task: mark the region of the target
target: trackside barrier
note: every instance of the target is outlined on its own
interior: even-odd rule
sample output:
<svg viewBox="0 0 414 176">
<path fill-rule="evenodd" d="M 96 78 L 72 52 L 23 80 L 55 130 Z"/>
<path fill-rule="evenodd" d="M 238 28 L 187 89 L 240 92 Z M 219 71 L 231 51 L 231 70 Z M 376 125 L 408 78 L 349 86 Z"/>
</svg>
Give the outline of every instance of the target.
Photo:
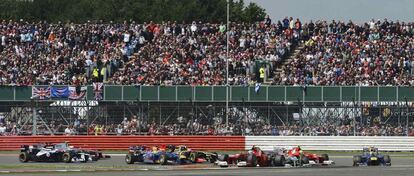
<svg viewBox="0 0 414 176">
<path fill-rule="evenodd" d="M 389 151 L 414 151 L 414 137 L 382 136 L 384 137 L 368 136 L 246 136 L 246 149 L 250 149 L 254 145 L 260 147 L 264 150 L 272 150 L 276 147 L 285 147 L 300 146 L 305 150 L 322 150 L 343 151 L 362 150 L 363 147 L 372 146 L 378 147 L 380 150 Z"/>
<path fill-rule="evenodd" d="M 241 136 L 0 136 L 0 150 L 19 150 L 22 145 L 27 144 L 25 145 L 40 143 L 59 143 L 67 141 L 73 146 L 88 149 L 113 150 L 127 150 L 129 146 L 138 145 L 146 145 L 151 146 L 156 145 L 160 146 L 170 144 L 175 145 L 179 145 L 183 144 L 188 146 L 190 148 L 200 150 L 244 150 L 245 146 L 245 138 Z"/>
</svg>

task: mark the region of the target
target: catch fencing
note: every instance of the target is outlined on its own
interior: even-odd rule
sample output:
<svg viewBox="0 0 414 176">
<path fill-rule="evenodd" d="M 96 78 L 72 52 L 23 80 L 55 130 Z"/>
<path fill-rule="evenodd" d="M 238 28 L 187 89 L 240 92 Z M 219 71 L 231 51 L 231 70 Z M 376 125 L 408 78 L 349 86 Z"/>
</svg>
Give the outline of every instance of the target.
<svg viewBox="0 0 414 176">
<path fill-rule="evenodd" d="M 362 150 L 363 147 L 373 146 L 378 148 L 382 151 L 414 151 L 414 137 L 386 136 L 246 136 L 245 140 L 246 148 L 244 149 L 250 149 L 254 145 L 260 147 L 264 150 L 272 150 L 276 147 L 279 148 L 283 147 L 286 148 L 294 146 L 301 146 L 302 149 L 307 150 L 319 150 L 342 151 L 349 151 Z"/>
<path fill-rule="evenodd" d="M 19 150 L 21 145 L 25 145 L 40 143 L 54 143 L 69 142 L 72 146 L 81 148 L 105 150 L 127 150 L 129 146 L 137 145 L 158 146 L 170 144 L 175 145 L 186 145 L 190 148 L 201 150 L 220 150 L 233 151 L 248 150 L 254 145 L 260 147 L 264 150 L 272 150 L 276 147 L 283 147 L 287 148 L 295 146 L 300 146 L 305 150 L 319 150 L 342 151 L 351 151 L 362 150 L 363 147 L 374 146 L 383 151 L 414 151 L 414 137 L 382 136 L 383 137 L 371 136 L 2 136 L 0 139 L 0 150 Z"/>
</svg>

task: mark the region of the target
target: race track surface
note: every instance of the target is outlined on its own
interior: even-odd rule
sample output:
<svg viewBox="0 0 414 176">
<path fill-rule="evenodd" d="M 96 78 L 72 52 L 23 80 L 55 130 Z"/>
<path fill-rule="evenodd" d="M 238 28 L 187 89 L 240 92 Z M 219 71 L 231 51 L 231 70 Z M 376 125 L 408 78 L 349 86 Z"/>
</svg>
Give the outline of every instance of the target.
<svg viewBox="0 0 414 176">
<path fill-rule="evenodd" d="M 323 167 L 301 168 L 239 168 L 235 167 L 227 168 L 221 168 L 209 164 L 187 165 L 181 166 L 171 165 L 165 166 L 140 164 L 128 165 L 124 163 L 124 157 L 120 156 L 114 156 L 110 159 L 87 163 L 71 163 L 67 164 L 61 163 L 20 163 L 15 155 L 0 155 L 0 172 L 9 171 L 26 171 L 21 173 L 13 173 L 9 175 L 96 175 L 103 176 L 120 175 L 131 176 L 142 175 L 165 176 L 174 176 L 185 175 L 183 176 L 201 175 L 220 176 L 218 175 L 235 176 L 245 176 L 278 175 L 291 176 L 295 175 L 304 176 L 331 175 L 343 176 L 347 175 L 364 176 L 374 176 L 391 175 L 393 176 L 414 175 L 414 157 L 396 157 L 392 156 L 392 166 L 388 167 L 352 167 L 352 156 L 330 156 L 336 162 L 335 166 Z M 38 171 L 45 171 L 45 173 L 38 173 Z M 65 171 L 72 171 L 70 172 L 63 172 Z"/>
</svg>

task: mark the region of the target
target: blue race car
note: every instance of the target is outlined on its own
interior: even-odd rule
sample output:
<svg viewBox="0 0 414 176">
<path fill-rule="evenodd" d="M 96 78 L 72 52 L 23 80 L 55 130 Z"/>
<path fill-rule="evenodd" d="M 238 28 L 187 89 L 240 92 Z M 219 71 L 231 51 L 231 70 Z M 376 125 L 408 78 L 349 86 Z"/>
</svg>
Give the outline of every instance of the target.
<svg viewBox="0 0 414 176">
<path fill-rule="evenodd" d="M 361 155 L 357 155 L 353 157 L 353 166 L 375 166 L 379 165 L 384 166 L 391 166 L 391 159 L 389 155 L 383 155 L 378 152 L 378 148 L 372 147 L 365 148 L 367 147 L 363 148 L 363 154 Z"/>
<path fill-rule="evenodd" d="M 174 152 L 175 146 L 168 146 L 165 148 L 160 148 L 156 146 L 149 148 L 145 146 L 131 146 L 129 152 L 126 156 L 125 160 L 127 164 L 132 164 L 136 162 L 139 162 L 153 164 L 159 164 L 164 165 L 168 163 L 168 161 L 175 162 L 173 163 L 179 164 L 183 164 L 184 162 L 178 154 Z"/>
</svg>

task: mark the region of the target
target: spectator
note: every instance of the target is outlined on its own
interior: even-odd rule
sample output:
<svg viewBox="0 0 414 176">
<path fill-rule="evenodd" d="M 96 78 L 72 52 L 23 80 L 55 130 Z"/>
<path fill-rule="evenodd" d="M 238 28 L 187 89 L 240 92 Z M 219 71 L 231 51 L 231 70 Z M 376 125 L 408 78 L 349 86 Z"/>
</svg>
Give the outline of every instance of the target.
<svg viewBox="0 0 414 176">
<path fill-rule="evenodd" d="M 5 121 L 5 117 L 1 112 L 0 115 L 0 124 L 5 124 L 6 122 Z"/>
<path fill-rule="evenodd" d="M 350 85 L 371 86 L 384 85 L 389 86 L 393 85 L 408 86 L 414 85 L 414 80 L 411 73 L 413 60 L 410 59 L 413 54 L 414 43 L 412 30 L 409 32 L 413 24 L 396 22 L 390 23 L 384 21 L 384 23 L 371 21 L 362 25 L 355 24 L 351 21 L 346 24 L 342 22 L 333 21 L 330 25 L 323 21 L 317 21 L 314 26 L 312 21 L 307 25 L 309 31 L 314 31 L 316 33 L 310 32 L 311 38 L 305 42 L 305 47 L 287 65 L 283 67 L 281 74 L 274 77 L 274 84 L 283 85 Z"/>
<path fill-rule="evenodd" d="M 6 126 L 2 123 L 0 123 L 0 136 L 4 136 L 6 133 Z"/>
<path fill-rule="evenodd" d="M 116 135 L 118 135 L 118 136 L 123 134 L 123 129 L 122 125 L 119 124 L 116 129 L 115 132 L 116 130 Z"/>
<path fill-rule="evenodd" d="M 68 136 L 75 134 L 74 133 L 73 127 L 70 125 L 69 126 L 68 125 L 64 131 L 65 135 Z"/>
</svg>

